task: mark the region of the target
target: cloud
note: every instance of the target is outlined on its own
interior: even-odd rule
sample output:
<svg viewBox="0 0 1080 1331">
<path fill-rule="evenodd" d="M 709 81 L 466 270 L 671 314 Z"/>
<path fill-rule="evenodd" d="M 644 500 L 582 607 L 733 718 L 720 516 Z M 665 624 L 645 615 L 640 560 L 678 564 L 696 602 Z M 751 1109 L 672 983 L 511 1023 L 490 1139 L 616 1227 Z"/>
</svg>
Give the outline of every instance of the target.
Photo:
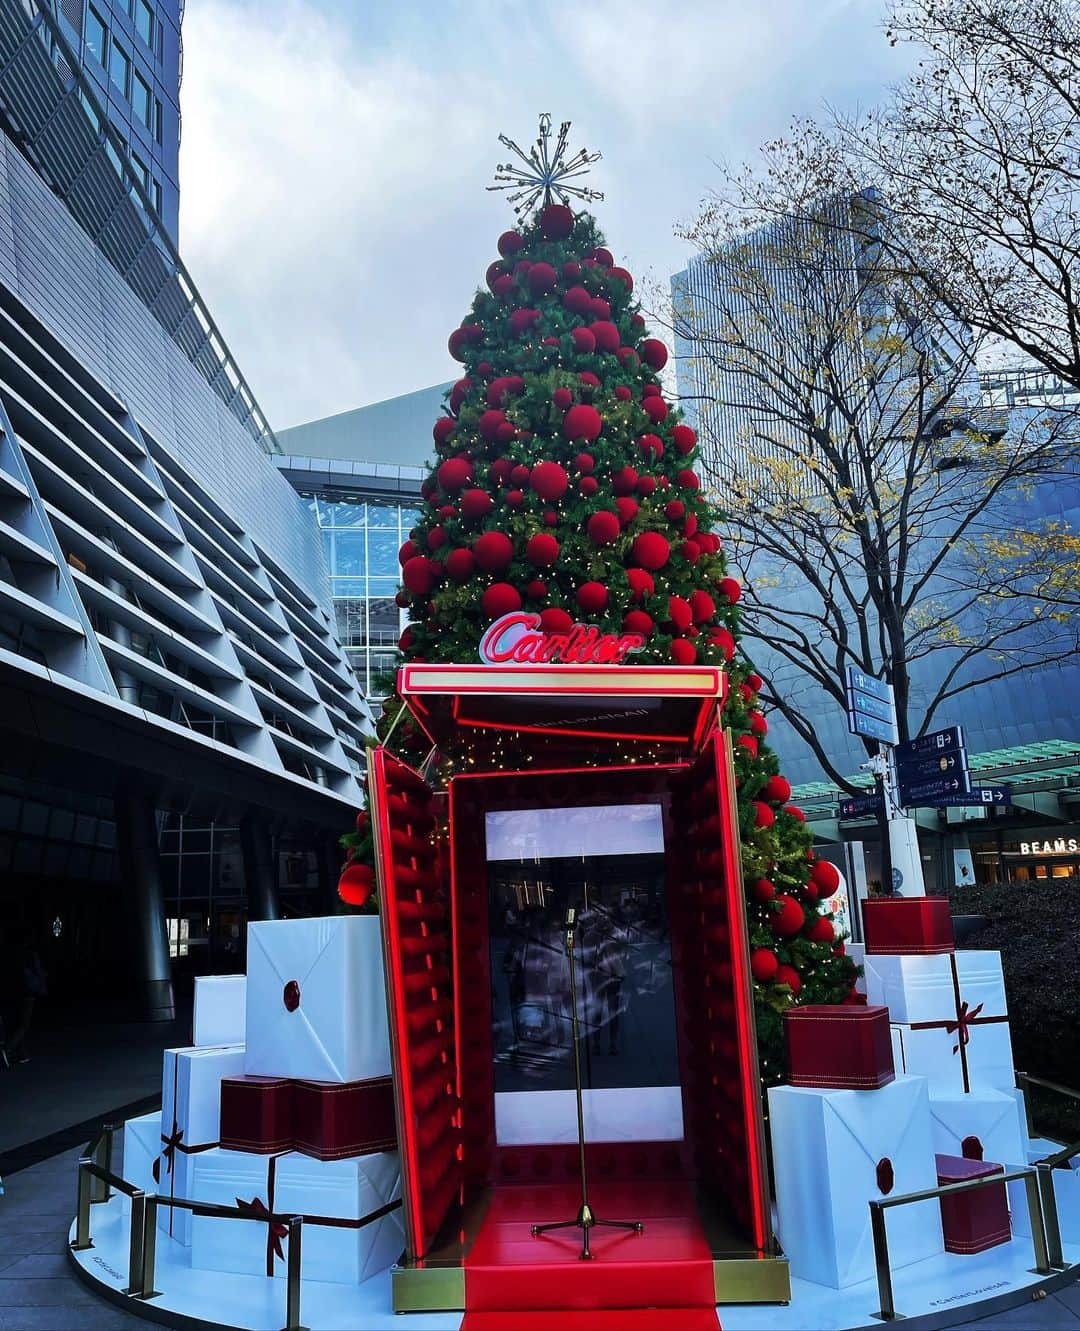
<svg viewBox="0 0 1080 1331">
<path fill-rule="evenodd" d="M 710 158 L 747 153 L 758 139 L 781 131 L 792 114 L 814 112 L 823 96 L 839 102 L 874 91 L 888 69 L 888 47 L 876 32 L 877 6 L 867 0 L 672 3 L 505 0 L 495 6 L 472 0 L 362 6 L 299 0 L 190 0 L 185 15 L 180 250 L 271 421 L 282 427 L 450 378 L 445 335 L 459 321 L 511 215 L 501 197 L 484 191 L 501 152 L 498 131 L 530 143 L 539 111 L 574 120 L 573 142 L 604 150 L 594 181 L 608 196 L 596 210 L 616 253 L 639 277 L 663 281 L 686 258 L 672 221 L 689 213 L 710 182 Z"/>
</svg>

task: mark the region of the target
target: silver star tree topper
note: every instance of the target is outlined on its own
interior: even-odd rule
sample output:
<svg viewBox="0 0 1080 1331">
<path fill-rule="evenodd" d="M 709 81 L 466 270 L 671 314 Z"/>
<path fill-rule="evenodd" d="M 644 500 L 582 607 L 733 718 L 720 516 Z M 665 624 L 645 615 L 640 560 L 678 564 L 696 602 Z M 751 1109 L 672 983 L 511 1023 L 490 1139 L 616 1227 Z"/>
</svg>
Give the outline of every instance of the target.
<svg viewBox="0 0 1080 1331">
<path fill-rule="evenodd" d="M 487 187 L 490 191 L 514 191 L 507 196 L 519 220 L 528 216 L 542 200 L 545 207 L 556 198 L 568 206 L 572 198 L 588 202 L 603 200 L 603 193 L 584 186 L 567 183 L 586 174 L 590 165 L 600 160 L 603 154 L 580 149 L 573 157 L 567 157 L 567 140 L 571 122 L 562 122 L 553 149 L 550 144 L 552 122 L 550 114 L 544 113 L 539 118 L 539 135 L 535 145 L 526 152 L 505 135 L 499 134 L 499 141 L 519 158 L 524 167 L 511 162 L 497 164 L 494 184 Z"/>
</svg>

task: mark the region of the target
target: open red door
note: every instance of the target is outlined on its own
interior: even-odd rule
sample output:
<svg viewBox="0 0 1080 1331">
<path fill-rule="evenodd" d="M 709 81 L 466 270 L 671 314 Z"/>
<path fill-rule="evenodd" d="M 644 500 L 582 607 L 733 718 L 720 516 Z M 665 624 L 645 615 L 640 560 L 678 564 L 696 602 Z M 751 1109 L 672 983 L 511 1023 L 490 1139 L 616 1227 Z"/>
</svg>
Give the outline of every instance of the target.
<svg viewBox="0 0 1080 1331">
<path fill-rule="evenodd" d="M 408 1262 L 422 1261 L 461 1190 L 460 1118 L 456 1084 L 449 906 L 443 862 L 434 835 L 436 824 L 433 792 L 421 776 L 381 747 L 369 751 L 369 799 L 375 840 L 377 877 L 388 1002 Z"/>
</svg>

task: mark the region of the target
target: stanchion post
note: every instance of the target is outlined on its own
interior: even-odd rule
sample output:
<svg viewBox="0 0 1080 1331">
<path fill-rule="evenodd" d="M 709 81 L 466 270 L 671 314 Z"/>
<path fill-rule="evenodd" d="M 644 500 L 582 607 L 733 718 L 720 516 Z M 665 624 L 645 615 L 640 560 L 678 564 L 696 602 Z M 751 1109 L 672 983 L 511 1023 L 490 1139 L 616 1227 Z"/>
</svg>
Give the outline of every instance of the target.
<svg viewBox="0 0 1080 1331">
<path fill-rule="evenodd" d="M 1050 1266 L 1063 1269 L 1065 1265 L 1063 1254 L 1052 1166 L 1040 1161 L 1035 1166 L 1044 1225 L 1048 1261 Z"/>
<path fill-rule="evenodd" d="M 129 1239 L 128 1285 L 125 1292 L 130 1295 L 135 1295 L 139 1292 L 143 1269 L 143 1252 L 145 1237 L 146 1193 L 138 1188 L 131 1196 Z"/>
<path fill-rule="evenodd" d="M 880 1305 L 877 1316 L 883 1320 L 890 1321 L 896 1319 L 895 1307 L 889 1258 L 885 1208 L 875 1201 L 870 1201 L 870 1207 L 873 1244 Z"/>
<path fill-rule="evenodd" d="M 76 1237 L 71 1246 L 74 1251 L 82 1251 L 92 1247 L 90 1220 L 91 1186 L 93 1180 L 89 1168 L 92 1163 L 91 1157 L 82 1157 L 79 1161 L 77 1181 Z"/>
<path fill-rule="evenodd" d="M 1017 1087 L 1021 1090 L 1024 1108 L 1028 1140 L 1034 1140 L 1037 1135 L 1033 1119 L 1032 1098 L 1031 1090 L 1026 1073 L 1017 1071 L 1016 1076 Z"/>
<path fill-rule="evenodd" d="M 112 1172 L 113 1137 L 114 1125 L 108 1123 L 102 1129 L 94 1144 L 91 1157 L 96 1165 L 106 1174 Z M 91 1184 L 91 1203 L 107 1202 L 111 1196 L 111 1188 L 107 1179 L 93 1174 Z"/>
<path fill-rule="evenodd" d="M 303 1222 L 302 1217 L 294 1216 L 288 1222 L 287 1249 L 287 1307 L 285 1331 L 305 1331 L 300 1320 L 302 1257 L 302 1238 Z"/>
<path fill-rule="evenodd" d="M 1024 1174 L 1024 1183 L 1029 1214 L 1034 1252 L 1036 1274 L 1047 1275 L 1052 1273 L 1047 1244 L 1047 1234 L 1044 1225 L 1042 1208 L 1040 1204 L 1040 1189 L 1037 1171 L 1033 1169 Z M 1050 1183 L 1052 1188 L 1053 1183 L 1051 1178 Z"/>
<path fill-rule="evenodd" d="M 154 1297 L 158 1293 L 154 1288 L 156 1269 L 156 1239 L 157 1233 L 158 1197 L 154 1194 L 144 1196 L 142 1236 L 142 1254 L 141 1269 L 132 1282 L 133 1287 L 130 1292 L 132 1297 L 144 1300 Z M 139 1280 L 136 1289 L 134 1280 Z"/>
</svg>

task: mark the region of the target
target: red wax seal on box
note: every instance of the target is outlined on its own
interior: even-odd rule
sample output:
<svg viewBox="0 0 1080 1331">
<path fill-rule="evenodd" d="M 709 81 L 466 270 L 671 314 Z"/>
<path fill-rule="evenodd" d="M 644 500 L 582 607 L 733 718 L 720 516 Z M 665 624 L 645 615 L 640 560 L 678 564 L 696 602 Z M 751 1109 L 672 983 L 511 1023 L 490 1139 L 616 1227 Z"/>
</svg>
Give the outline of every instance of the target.
<svg viewBox="0 0 1080 1331">
<path fill-rule="evenodd" d="M 283 989 L 283 1003 L 287 1010 L 291 1012 L 296 1011 L 300 1004 L 300 987 L 298 982 L 294 980 L 290 980 L 285 985 Z"/>
<path fill-rule="evenodd" d="M 887 897 L 867 899 L 862 906 L 866 954 L 930 955 L 954 952 L 955 947 L 949 902 L 946 897 Z"/>
<path fill-rule="evenodd" d="M 876 1180 L 879 1191 L 886 1195 L 893 1190 L 895 1180 L 894 1168 L 891 1160 L 887 1157 L 883 1157 L 876 1166 Z"/>
<path fill-rule="evenodd" d="M 788 1082 L 793 1086 L 832 1089 L 873 1090 L 892 1082 L 895 1078 L 888 1010 L 886 1006 L 806 1005 L 787 1009 L 783 1016 L 789 1063 Z"/>
</svg>

